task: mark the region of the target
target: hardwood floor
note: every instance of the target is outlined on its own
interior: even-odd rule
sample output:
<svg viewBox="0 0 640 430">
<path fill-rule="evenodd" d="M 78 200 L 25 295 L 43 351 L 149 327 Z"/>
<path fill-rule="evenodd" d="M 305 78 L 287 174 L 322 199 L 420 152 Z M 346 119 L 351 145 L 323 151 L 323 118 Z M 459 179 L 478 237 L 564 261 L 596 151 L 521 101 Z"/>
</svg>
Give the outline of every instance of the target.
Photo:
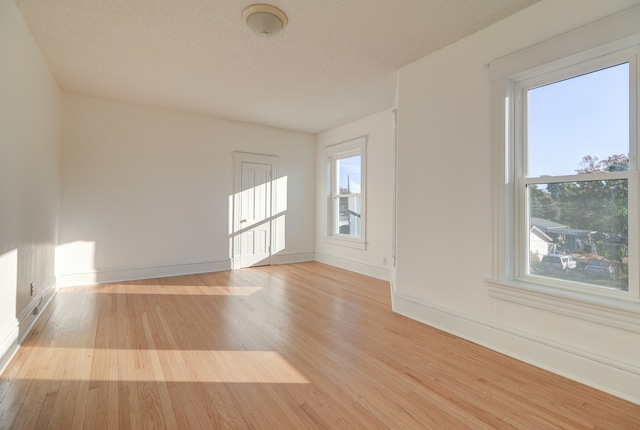
<svg viewBox="0 0 640 430">
<path fill-rule="evenodd" d="M 61 290 L 1 377 L 0 384 L 0 428 L 5 429 L 156 429 L 167 428 L 242 429 L 424 429 L 493 428 L 640 429 L 639 406 L 528 365 L 391 312 L 388 283 L 316 263 L 303 263 L 153 280 L 117 283 Z"/>
</svg>

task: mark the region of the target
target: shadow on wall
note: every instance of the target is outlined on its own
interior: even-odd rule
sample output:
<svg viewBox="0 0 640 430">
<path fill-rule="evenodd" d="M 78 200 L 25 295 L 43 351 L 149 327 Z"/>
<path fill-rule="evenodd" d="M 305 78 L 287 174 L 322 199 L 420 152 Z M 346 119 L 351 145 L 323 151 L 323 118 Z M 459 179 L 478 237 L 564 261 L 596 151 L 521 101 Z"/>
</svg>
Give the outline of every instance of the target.
<svg viewBox="0 0 640 430">
<path fill-rule="evenodd" d="M 167 240 L 163 242 L 167 247 L 173 247 L 173 261 L 164 260 L 143 265 L 123 265 L 119 267 L 105 267 L 101 262 L 124 260 L 111 254 L 120 250 L 130 252 L 132 247 L 138 248 L 137 252 L 145 252 L 145 245 L 151 255 L 155 249 L 153 244 L 142 244 L 129 235 L 130 242 L 111 244 L 108 249 L 95 238 L 84 238 L 60 244 L 56 249 L 55 257 L 58 286 L 63 287 L 136 279 L 163 277 L 194 273 L 210 272 L 238 268 L 272 264 L 272 257 L 282 252 L 287 244 L 285 240 L 288 180 L 286 176 L 274 179 L 248 171 L 243 179 L 243 185 L 240 192 L 228 195 L 228 219 L 226 223 L 211 212 L 208 217 L 201 217 L 209 222 L 199 227 L 202 232 L 212 232 L 213 237 L 228 237 L 228 243 L 220 242 L 207 245 L 207 254 L 194 258 L 190 244 L 185 241 L 179 247 Z M 167 225 L 157 232 L 157 236 L 162 236 L 165 230 L 174 230 L 182 226 Z M 228 255 L 225 259 L 210 259 L 211 254 Z M 159 193 L 157 199 L 168 200 L 168 196 Z M 219 202 L 212 202 L 208 207 L 219 208 Z M 187 220 L 181 219 L 179 224 L 184 224 Z M 146 228 L 149 235 L 149 225 L 142 225 Z M 224 234 L 225 225 L 228 230 Z"/>
<path fill-rule="evenodd" d="M 245 168 L 244 164 L 254 163 L 243 163 L 241 186 L 241 191 L 229 196 L 229 242 L 230 256 L 233 263 L 233 268 L 240 268 L 273 264 L 272 257 L 282 252 L 286 246 L 286 234 L 287 188 L 288 180 L 286 176 L 272 180 L 257 168 Z"/>
<path fill-rule="evenodd" d="M 52 269 L 54 248 L 53 244 L 44 244 L 19 246 L 14 248 L 10 246 L 0 250 L 0 355 L 8 349 L 7 345 L 14 341 L 14 331 L 19 330 L 19 337 L 24 337 L 36 316 L 52 296 L 55 279 L 48 273 Z"/>
</svg>

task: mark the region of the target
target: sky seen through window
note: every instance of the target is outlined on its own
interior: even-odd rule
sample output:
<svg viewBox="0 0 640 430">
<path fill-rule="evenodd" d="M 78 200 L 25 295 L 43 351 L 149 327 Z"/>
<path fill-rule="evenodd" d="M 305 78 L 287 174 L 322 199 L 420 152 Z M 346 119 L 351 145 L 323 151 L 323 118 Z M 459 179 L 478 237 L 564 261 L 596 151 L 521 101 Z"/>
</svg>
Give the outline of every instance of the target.
<svg viewBox="0 0 640 430">
<path fill-rule="evenodd" d="M 587 74 L 528 90 L 528 127 L 529 177 L 536 177 L 546 175 L 574 175 L 583 157 L 590 155 L 602 160 L 614 154 L 629 154 L 629 63 L 624 63 Z"/>
</svg>

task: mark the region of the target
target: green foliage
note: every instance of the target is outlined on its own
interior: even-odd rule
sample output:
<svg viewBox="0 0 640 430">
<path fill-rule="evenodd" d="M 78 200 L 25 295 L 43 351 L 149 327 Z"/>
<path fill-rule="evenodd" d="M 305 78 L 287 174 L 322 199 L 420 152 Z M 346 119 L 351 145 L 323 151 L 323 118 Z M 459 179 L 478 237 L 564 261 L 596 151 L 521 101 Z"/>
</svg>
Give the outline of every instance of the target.
<svg viewBox="0 0 640 430">
<path fill-rule="evenodd" d="M 629 159 L 627 155 L 623 154 L 615 154 L 610 156 L 605 160 L 600 160 L 594 156 L 584 156 L 580 164 L 580 168 L 576 170 L 576 173 L 581 174 L 585 174 L 603 172 L 626 171 L 629 165 Z"/>
<path fill-rule="evenodd" d="M 529 187 L 530 216 L 541 218 L 557 222 L 559 221 L 559 209 L 550 193 L 540 189 L 537 185 L 534 184 Z"/>
<path fill-rule="evenodd" d="M 595 180 L 587 178 L 583 181 L 548 183 L 545 190 L 535 186 L 529 186 L 529 197 L 531 216 L 538 217 L 561 223 L 572 228 L 605 232 L 613 232 L 624 235 L 628 234 L 628 181 L 623 179 L 609 180 Z M 626 171 L 630 162 L 628 156 L 623 154 L 610 155 L 606 160 L 600 160 L 594 156 L 584 156 L 576 173 L 587 175 L 600 172 Z"/>
</svg>

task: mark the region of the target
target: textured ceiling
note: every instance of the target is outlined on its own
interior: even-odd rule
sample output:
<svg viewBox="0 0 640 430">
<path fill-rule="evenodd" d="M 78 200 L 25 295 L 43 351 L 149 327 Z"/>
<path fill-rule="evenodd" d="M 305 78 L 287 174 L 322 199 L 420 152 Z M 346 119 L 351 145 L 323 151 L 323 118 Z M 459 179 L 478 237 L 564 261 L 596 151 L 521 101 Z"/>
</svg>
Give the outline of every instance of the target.
<svg viewBox="0 0 640 430">
<path fill-rule="evenodd" d="M 230 119 L 313 133 L 319 132 L 391 107 L 394 103 L 397 69 L 514 13 L 539 0 L 275 0 L 270 3 L 285 11 L 289 19 L 289 26 L 276 37 L 263 38 L 250 31 L 243 23 L 241 13 L 252 0 L 15 0 L 63 91 L 124 101 L 148 104 Z"/>
</svg>

